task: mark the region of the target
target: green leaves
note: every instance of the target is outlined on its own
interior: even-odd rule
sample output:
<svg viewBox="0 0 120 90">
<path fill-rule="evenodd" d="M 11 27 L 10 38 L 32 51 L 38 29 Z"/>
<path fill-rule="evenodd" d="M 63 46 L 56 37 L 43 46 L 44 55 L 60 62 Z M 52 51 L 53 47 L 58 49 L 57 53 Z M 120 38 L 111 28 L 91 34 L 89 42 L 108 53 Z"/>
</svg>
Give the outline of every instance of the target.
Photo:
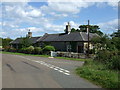
<svg viewBox="0 0 120 90">
<path fill-rule="evenodd" d="M 11 38 L 5 38 L 3 39 L 2 40 L 2 44 L 3 48 L 10 46 L 10 42 L 14 40 L 10 39 Z"/>
<path fill-rule="evenodd" d="M 27 37 L 23 38 L 22 38 L 20 45 L 21 43 L 23 49 L 24 48 L 31 46 L 32 44 L 29 39 L 30 38 Z"/>
</svg>

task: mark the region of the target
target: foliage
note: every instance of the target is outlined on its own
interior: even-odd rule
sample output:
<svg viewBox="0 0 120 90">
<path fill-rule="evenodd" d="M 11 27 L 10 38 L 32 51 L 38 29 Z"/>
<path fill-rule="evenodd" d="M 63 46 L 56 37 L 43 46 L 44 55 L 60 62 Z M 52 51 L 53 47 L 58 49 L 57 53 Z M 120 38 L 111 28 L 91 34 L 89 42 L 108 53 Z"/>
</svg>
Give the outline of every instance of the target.
<svg viewBox="0 0 120 90">
<path fill-rule="evenodd" d="M 30 47 L 26 48 L 26 53 L 31 54 L 34 52 L 34 47 L 32 46 L 28 46 Z"/>
<path fill-rule="evenodd" d="M 77 29 L 73 28 L 72 27 L 71 32 L 75 32 L 76 30 Z"/>
<path fill-rule="evenodd" d="M 40 54 L 42 51 L 43 50 L 39 47 L 35 47 L 34 50 L 34 54 Z"/>
<path fill-rule="evenodd" d="M 120 59 L 119 54 L 120 48 L 119 44 L 120 42 L 120 38 L 118 37 L 113 37 L 111 38 L 106 35 L 102 35 L 104 36 L 93 38 L 92 41 L 93 45 L 94 43 L 95 54 L 96 52 L 96 57 L 94 59 L 102 63 L 108 67 L 109 69 L 113 69 L 118 70 L 116 69 L 120 70 L 120 67 L 119 62 L 120 64 L 119 57 Z"/>
<path fill-rule="evenodd" d="M 26 49 L 28 48 L 21 48 L 18 52 L 22 53 L 26 53 Z"/>
<path fill-rule="evenodd" d="M 99 26 L 95 25 L 89 25 L 90 29 L 89 27 L 90 31 L 90 33 L 96 33 L 101 36 L 104 35 L 102 34 L 104 33 L 99 30 L 100 29 Z M 73 28 L 72 27 L 71 32 L 87 32 L 87 29 L 88 25 L 80 25 L 79 28 L 81 29 L 77 29 Z M 64 31 L 65 31 L 65 30 L 64 29 Z"/>
<path fill-rule="evenodd" d="M 55 51 L 55 50 L 54 46 L 53 46 L 47 45 L 49 46 L 45 46 L 42 51 L 44 52 L 42 53 L 49 54 L 50 52 L 51 51 Z"/>
<path fill-rule="evenodd" d="M 112 37 L 112 39 L 111 44 L 114 45 L 115 45 L 115 46 L 119 51 L 120 49 L 120 37 Z"/>
<path fill-rule="evenodd" d="M 10 46 L 10 42 L 14 40 L 10 39 L 11 38 L 5 38 L 3 39 L 2 40 L 2 44 L 3 48 Z"/>
<path fill-rule="evenodd" d="M 9 50 L 11 52 L 16 52 L 18 50 L 16 49 L 11 47 Z"/>
<path fill-rule="evenodd" d="M 4 49 L 4 51 L 12 52 L 16 52 L 18 50 L 9 46 L 6 46 Z"/>
<path fill-rule="evenodd" d="M 110 69 L 120 70 L 120 59 L 119 61 L 120 57 L 118 54 L 118 51 L 114 51 L 104 50 L 100 50 L 97 54 L 94 60 L 98 61 L 104 64 L 104 66 L 105 64 L 107 68 L 108 67 Z"/>
<path fill-rule="evenodd" d="M 22 46 L 22 48 L 25 48 L 31 46 L 32 44 L 29 39 L 30 38 L 26 37 L 24 39 L 23 37 L 20 43 Z"/>
<path fill-rule="evenodd" d="M 32 46 L 28 46 L 30 47 L 22 48 L 18 51 L 21 53 L 32 54 L 34 51 L 34 47 Z"/>
<path fill-rule="evenodd" d="M 101 36 L 104 34 L 98 29 L 100 29 L 99 26 L 95 25 L 89 25 L 89 26 L 90 33 L 96 33 Z M 80 32 L 87 32 L 87 29 L 88 25 L 80 25 L 79 28 L 80 28 Z"/>
<path fill-rule="evenodd" d="M 95 83 L 102 86 L 104 88 L 118 88 L 118 86 L 120 82 L 118 80 L 118 71 L 113 71 L 108 69 L 102 64 L 95 61 L 86 61 L 85 65 L 82 67 L 77 68 L 76 71 L 79 76 L 87 79 L 94 82 Z"/>
<path fill-rule="evenodd" d="M 0 38 L 0 46 L 2 46 L 2 38 Z"/>
<path fill-rule="evenodd" d="M 119 31 L 113 33 L 112 35 L 111 33 L 111 37 L 120 37 L 120 30 L 117 30 Z"/>
<path fill-rule="evenodd" d="M 10 51 L 11 46 L 10 48 L 10 46 L 6 46 L 4 49 L 4 51 Z"/>
</svg>

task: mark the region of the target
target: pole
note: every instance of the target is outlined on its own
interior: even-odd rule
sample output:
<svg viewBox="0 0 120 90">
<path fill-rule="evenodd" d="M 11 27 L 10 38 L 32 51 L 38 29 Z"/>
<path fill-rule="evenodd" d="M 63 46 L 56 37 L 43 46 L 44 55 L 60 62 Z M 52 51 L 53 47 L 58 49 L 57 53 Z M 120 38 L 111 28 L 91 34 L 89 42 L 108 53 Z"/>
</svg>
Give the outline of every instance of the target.
<svg viewBox="0 0 120 90">
<path fill-rule="evenodd" d="M 89 58 L 89 30 L 90 26 L 89 25 L 90 21 L 88 19 L 88 27 L 87 25 L 88 31 L 88 51 L 87 55 Z"/>
</svg>

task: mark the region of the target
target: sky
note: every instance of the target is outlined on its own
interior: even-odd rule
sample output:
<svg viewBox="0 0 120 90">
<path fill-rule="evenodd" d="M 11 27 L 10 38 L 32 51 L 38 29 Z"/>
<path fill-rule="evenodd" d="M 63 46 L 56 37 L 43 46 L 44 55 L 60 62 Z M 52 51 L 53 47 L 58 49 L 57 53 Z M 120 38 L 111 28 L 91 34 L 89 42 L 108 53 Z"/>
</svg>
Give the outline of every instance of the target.
<svg viewBox="0 0 120 90">
<path fill-rule="evenodd" d="M 101 28 L 99 29 L 106 34 L 110 34 L 114 32 L 118 29 L 118 0 L 114 0 L 114 2 L 111 2 L 111 0 L 104 0 L 107 2 L 103 2 L 103 0 L 100 2 L 95 1 L 97 0 L 92 0 L 91 2 L 86 0 L 76 0 L 76 2 L 73 0 L 60 0 L 62 1 L 57 0 L 56 2 L 52 0 L 45 0 L 34 2 L 27 0 L 24 2 L 8 2 L 9 0 L 8 1 L 0 3 L 0 9 L 1 7 L 0 14 L 0 37 L 6 38 L 8 37 L 14 39 L 20 37 L 25 37 L 27 33 L 29 30 L 30 29 L 33 34 L 34 37 L 43 35 L 46 33 L 63 33 L 66 26 L 67 22 L 70 22 L 71 28 L 79 28 L 80 25 L 87 24 L 87 21 L 90 20 L 90 24 L 93 25 L 97 25 Z"/>
</svg>

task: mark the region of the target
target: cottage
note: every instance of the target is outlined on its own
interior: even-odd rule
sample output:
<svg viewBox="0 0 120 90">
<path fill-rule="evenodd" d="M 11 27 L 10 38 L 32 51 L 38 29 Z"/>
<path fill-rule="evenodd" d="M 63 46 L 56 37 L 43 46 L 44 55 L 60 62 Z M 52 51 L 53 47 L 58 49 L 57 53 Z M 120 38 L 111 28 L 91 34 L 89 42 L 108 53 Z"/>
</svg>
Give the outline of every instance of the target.
<svg viewBox="0 0 120 90">
<path fill-rule="evenodd" d="M 11 47 L 16 48 L 17 49 L 22 47 L 23 39 L 27 39 L 27 43 L 28 41 L 31 45 L 35 46 L 39 46 L 37 42 L 37 40 L 41 38 L 41 36 L 37 37 L 32 37 L 32 32 L 29 31 L 27 35 L 26 34 L 26 38 L 18 38 L 11 42 L 10 43 Z"/>
<path fill-rule="evenodd" d="M 28 32 L 28 36 L 30 41 L 32 42 L 34 46 L 37 45 L 41 47 L 45 46 L 46 45 L 51 45 L 55 47 L 56 51 L 59 51 L 72 52 L 85 53 L 87 51 L 88 37 L 88 33 L 86 32 L 71 32 L 71 27 L 69 23 L 67 24 L 69 25 L 66 25 L 65 33 L 53 34 L 49 34 L 45 33 L 42 37 L 32 37 L 31 32 Z M 11 42 L 11 45 L 15 47 L 16 49 L 19 45 L 20 47 L 20 40 L 22 39 L 18 38 L 17 39 Z M 94 37 L 99 36 L 95 33 L 89 33 L 90 47 L 91 50 L 93 47 L 93 45 L 91 43 L 91 39 Z"/>
<path fill-rule="evenodd" d="M 48 44 L 49 44 L 55 47 L 57 51 L 73 52 L 83 53 L 87 50 L 88 38 L 88 34 L 85 32 L 71 32 L 70 24 L 68 22 L 68 25 L 66 25 L 65 33 L 55 34 L 49 34 L 45 33 L 42 37 L 43 38 L 38 39 L 38 43 L 39 42 L 41 46 L 47 43 Z M 89 36 L 90 42 L 92 38 L 98 36 L 98 35 L 94 33 L 90 33 Z M 91 43 L 90 44 L 90 49 L 94 48 L 93 47 Z"/>
</svg>

